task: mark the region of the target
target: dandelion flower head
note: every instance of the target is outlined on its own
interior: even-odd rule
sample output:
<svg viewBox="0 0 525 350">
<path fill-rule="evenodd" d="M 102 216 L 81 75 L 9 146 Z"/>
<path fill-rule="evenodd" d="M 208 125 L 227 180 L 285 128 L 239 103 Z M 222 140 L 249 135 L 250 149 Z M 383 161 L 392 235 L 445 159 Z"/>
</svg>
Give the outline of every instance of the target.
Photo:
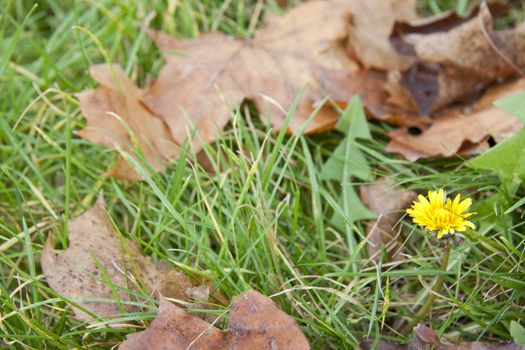
<svg viewBox="0 0 525 350">
<path fill-rule="evenodd" d="M 432 231 L 438 231 L 437 238 L 439 239 L 448 234 L 453 234 L 456 232 L 462 232 L 469 228 L 475 229 L 475 225 L 470 221 L 466 220 L 475 212 L 468 213 L 466 212 L 472 204 L 471 198 L 467 198 L 462 201 L 459 193 L 453 200 L 446 197 L 444 190 L 440 189 L 439 191 L 428 191 L 428 199 L 420 194 L 418 200 L 413 203 L 412 207 L 405 211 L 413 218 L 413 222 L 426 229 Z"/>
</svg>

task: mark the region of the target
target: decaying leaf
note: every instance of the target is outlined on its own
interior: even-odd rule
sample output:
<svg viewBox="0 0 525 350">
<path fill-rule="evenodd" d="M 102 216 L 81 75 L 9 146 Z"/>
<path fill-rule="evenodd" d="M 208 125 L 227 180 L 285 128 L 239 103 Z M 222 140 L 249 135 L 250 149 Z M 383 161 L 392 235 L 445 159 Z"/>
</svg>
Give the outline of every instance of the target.
<svg viewBox="0 0 525 350">
<path fill-rule="evenodd" d="M 78 94 L 81 110 L 87 121 L 87 126 L 76 133 L 80 136 L 97 144 L 122 150 L 132 154 L 134 146 L 131 138 L 130 131 L 134 136 L 138 145 L 153 168 L 158 171 L 162 171 L 165 167 L 166 160 L 178 157 L 178 148 L 172 138 L 167 127 L 162 120 L 149 111 L 141 102 L 143 91 L 135 86 L 126 76 L 119 66 L 97 65 L 90 68 L 90 73 L 97 82 L 101 84 L 98 88 Z M 107 175 L 123 179 L 134 180 L 142 178 L 129 163 L 120 157 L 116 166 Z"/>
<path fill-rule="evenodd" d="M 393 104 L 413 109 L 425 115 L 442 108 L 457 100 L 474 94 L 492 83 L 520 75 L 525 67 L 525 24 L 514 29 L 498 30 L 493 29 L 493 19 L 488 6 L 483 2 L 476 16 L 467 21 L 455 21 L 458 25 L 447 30 L 436 32 L 429 23 L 418 26 L 411 26 L 409 33 L 397 34 L 397 47 L 413 58 L 414 62 L 409 68 L 391 72 L 386 88 L 390 95 L 388 101 Z M 498 6 L 493 6 L 496 12 L 500 12 Z M 399 40 L 405 44 L 399 45 Z"/>
<path fill-rule="evenodd" d="M 383 341 L 378 342 L 375 347 L 376 350 L 427 350 L 434 346 L 434 349 L 439 350 L 525 350 L 525 346 L 519 345 L 509 342 L 492 343 L 482 342 L 464 342 L 459 344 L 455 344 L 438 339 L 437 335 L 434 330 L 421 324 L 419 324 L 414 330 L 415 336 L 411 343 L 407 345 L 396 344 Z M 361 350 L 370 350 L 371 348 L 372 342 L 363 342 L 360 347 Z"/>
<path fill-rule="evenodd" d="M 478 153 L 482 150 L 488 148 L 487 140 L 490 136 L 497 143 L 513 135 L 522 128 L 523 124 L 519 119 L 492 105 L 495 100 L 507 95 L 511 95 L 516 92 L 525 90 L 525 78 L 490 89 L 484 95 L 480 100 L 471 107 L 471 111 L 462 111 L 458 108 L 445 111 L 438 117 L 434 118 L 433 124 L 419 135 L 411 135 L 408 129 L 401 128 L 390 133 L 391 140 L 386 150 L 393 153 L 399 153 L 409 160 L 414 161 L 420 158 L 441 156 L 448 157 L 457 154 L 465 154 L 469 155 Z"/>
<path fill-rule="evenodd" d="M 295 321 L 278 308 L 276 304 L 269 298 L 255 291 L 246 291 L 234 301 L 230 310 L 228 331 L 224 332 L 197 317 L 186 312 L 162 297 L 158 315 L 148 329 L 141 332 L 128 335 L 126 340 L 119 348 L 120 350 L 165 349 L 185 349 L 200 350 L 223 349 L 253 349 L 268 350 L 281 349 L 297 350 L 310 349 L 306 338 Z"/>
<path fill-rule="evenodd" d="M 361 199 L 366 206 L 378 215 L 378 219 L 368 222 L 366 229 L 368 244 L 368 254 L 373 260 L 378 260 L 381 249 L 381 245 L 385 244 L 387 253 L 393 260 L 397 259 L 401 242 L 398 232 L 394 232 L 395 225 L 401 216 L 405 208 L 415 199 L 416 195 L 414 191 L 393 188 L 394 184 L 393 181 L 386 179 L 379 179 L 376 183 L 359 187 L 360 191 Z"/>
<path fill-rule="evenodd" d="M 103 199 L 101 195 L 95 205 L 83 214 L 71 220 L 68 227 L 69 248 L 63 251 L 55 251 L 50 240 L 45 244 L 41 257 L 41 265 L 48 284 L 59 294 L 73 301 L 93 315 L 100 317 L 108 317 L 132 310 L 128 303 L 131 296 L 126 290 L 138 290 L 140 286 L 139 280 L 141 280 L 149 293 L 187 301 L 203 301 L 195 297 L 196 288 L 188 276 L 176 270 L 158 269 L 151 259 L 142 255 L 136 243 L 119 237 L 105 211 Z M 77 319 L 88 321 L 92 319 L 91 315 L 75 307 L 74 311 Z M 90 298 L 107 299 L 107 301 L 85 300 Z"/>
</svg>

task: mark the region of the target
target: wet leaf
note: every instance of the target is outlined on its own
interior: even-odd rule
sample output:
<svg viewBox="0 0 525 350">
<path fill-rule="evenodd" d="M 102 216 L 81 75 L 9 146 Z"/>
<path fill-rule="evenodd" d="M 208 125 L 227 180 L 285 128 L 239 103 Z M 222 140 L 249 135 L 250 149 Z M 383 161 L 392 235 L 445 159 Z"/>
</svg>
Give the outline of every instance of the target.
<svg viewBox="0 0 525 350">
<path fill-rule="evenodd" d="M 146 330 L 129 335 L 126 340 L 119 348 L 120 350 L 165 349 L 191 349 L 195 350 L 220 349 L 283 349 L 298 350 L 310 348 L 306 338 L 295 321 L 278 308 L 276 304 L 269 298 L 255 291 L 247 291 L 233 301 L 229 314 L 229 322 L 228 331 L 224 332 L 197 317 L 186 312 L 162 297 L 158 314 L 156 318 Z"/>
<path fill-rule="evenodd" d="M 151 259 L 142 255 L 137 244 L 118 235 L 105 211 L 103 199 L 101 195 L 95 205 L 87 211 L 69 222 L 68 228 L 69 248 L 63 251 L 56 251 L 49 239 L 42 250 L 41 263 L 47 283 L 59 294 L 71 300 L 86 311 L 74 306 L 75 317 L 80 320 L 89 321 L 93 319 L 92 315 L 103 318 L 114 316 L 134 309 L 129 302 L 136 299 L 128 290 L 141 291 L 154 295 L 162 294 L 167 297 L 188 301 L 195 300 L 195 283 L 182 272 L 171 269 L 158 269 Z"/>
</svg>

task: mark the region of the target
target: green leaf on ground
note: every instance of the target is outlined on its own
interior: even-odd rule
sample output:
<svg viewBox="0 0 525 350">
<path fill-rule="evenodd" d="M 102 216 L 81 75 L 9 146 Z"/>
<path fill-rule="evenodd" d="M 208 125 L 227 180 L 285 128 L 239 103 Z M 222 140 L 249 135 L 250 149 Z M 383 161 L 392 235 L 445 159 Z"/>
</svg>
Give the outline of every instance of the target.
<svg viewBox="0 0 525 350">
<path fill-rule="evenodd" d="M 504 97 L 494 102 L 494 105 L 502 110 L 519 118 L 523 122 L 525 123 L 525 93 L 517 93 L 509 96 Z"/>
<path fill-rule="evenodd" d="M 363 152 L 360 148 L 359 143 L 356 139 L 367 140 L 372 139 L 362 103 L 358 96 L 354 96 L 349 103 L 347 107 L 343 112 L 336 128 L 347 136 L 340 143 L 331 156 L 322 167 L 320 177 L 324 180 L 334 180 L 339 182 L 342 188 L 340 197 L 338 202 L 346 218 L 343 218 L 341 214 L 336 212 L 331 219 L 331 223 L 338 228 L 343 229 L 348 219 L 352 222 L 367 219 L 374 219 L 376 215 L 364 206 L 351 183 L 352 177 L 365 181 L 372 181 L 373 177 L 370 166 Z"/>
<path fill-rule="evenodd" d="M 514 342 L 519 345 L 525 345 L 525 327 L 514 321 L 511 321 L 510 326 L 510 334 Z"/>
<path fill-rule="evenodd" d="M 522 129 L 518 134 L 496 146 L 479 156 L 466 163 L 470 168 L 483 169 L 496 171 L 505 183 L 513 178 L 525 179 L 525 129 Z"/>
</svg>

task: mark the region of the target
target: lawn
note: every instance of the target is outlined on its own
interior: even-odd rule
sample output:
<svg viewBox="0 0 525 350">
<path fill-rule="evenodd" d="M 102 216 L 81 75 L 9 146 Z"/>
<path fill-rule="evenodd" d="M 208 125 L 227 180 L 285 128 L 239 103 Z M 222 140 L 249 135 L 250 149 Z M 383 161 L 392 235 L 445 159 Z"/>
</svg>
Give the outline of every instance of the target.
<svg viewBox="0 0 525 350">
<path fill-rule="evenodd" d="M 285 12 L 274 1 L 212 0 L 152 1 L 44 1 L 36 5 L 31 1 L 3 0 L 0 13 L 0 348 L 37 349 L 111 348 L 122 342 L 127 334 L 142 330 L 155 318 L 158 302 L 147 295 L 135 295 L 136 310 L 105 321 L 83 322 L 73 319 L 71 303 L 48 286 L 39 262 L 42 250 L 50 234 L 57 249 L 67 248 L 68 221 L 89 209 L 101 192 L 105 198 L 107 211 L 120 235 L 138 242 L 142 253 L 156 261 L 164 260 L 185 272 L 210 279 L 228 299 L 252 288 L 272 298 L 284 312 L 294 317 L 314 349 L 354 349 L 365 338 L 407 343 L 410 339 L 399 331 L 428 297 L 436 277 L 444 275 L 444 284 L 431 311 L 420 321 L 453 340 L 511 341 L 510 322 L 525 322 L 525 248 L 524 211 L 518 202 L 525 193 L 525 186 L 518 178 L 502 179 L 496 172 L 469 168 L 461 157 L 410 162 L 384 152 L 390 126 L 377 122 L 367 123 L 373 137 L 356 141 L 371 170 L 372 181 L 351 177 L 341 185 L 356 189 L 386 176 L 395 185 L 422 193 L 443 188 L 451 193 L 473 198 L 477 231 L 449 239 L 452 246 L 447 273 L 438 270 L 444 249 L 434 235 L 416 226 L 406 216 L 396 223 L 395 230 L 402 230 L 403 258 L 391 262 L 384 253 L 376 260 L 368 258 L 365 234 L 366 220 L 351 221 L 344 206 L 339 205 L 340 185 L 321 178 L 322 167 L 339 143 L 349 136 L 336 130 L 311 136 L 278 134 L 257 119 L 249 102 L 240 107 L 218 141 L 206 147 L 204 155 L 187 154 L 159 174 L 144 173 L 144 181 L 129 182 L 103 176 L 116 160 L 119 152 L 96 145 L 74 134 L 86 125 L 75 94 L 98 86 L 87 72 L 90 65 L 107 61 L 120 63 L 131 80 L 142 86 L 158 74 L 165 61 L 144 30 L 144 25 L 183 37 L 197 37 L 200 33 L 216 30 L 242 37 L 250 37 L 265 14 Z M 453 8 L 463 12 L 468 1 L 427 1 L 421 4 L 421 10 L 438 12 Z M 342 224 L 333 224 L 334 213 L 347 217 Z M 513 23 L 523 13 L 517 9 L 507 19 Z M 202 164 L 202 157 L 207 158 L 207 170 Z"/>
</svg>

